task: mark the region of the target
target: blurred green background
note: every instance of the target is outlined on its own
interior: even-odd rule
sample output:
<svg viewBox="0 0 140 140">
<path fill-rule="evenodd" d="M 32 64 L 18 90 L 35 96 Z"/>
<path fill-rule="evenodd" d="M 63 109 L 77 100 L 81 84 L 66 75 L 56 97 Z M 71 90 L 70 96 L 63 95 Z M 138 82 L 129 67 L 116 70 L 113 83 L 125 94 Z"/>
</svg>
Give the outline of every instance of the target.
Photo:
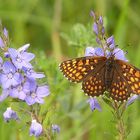
<svg viewBox="0 0 140 140">
<path fill-rule="evenodd" d="M 102 112 L 97 112 L 99 111 L 92 112 L 86 102 L 87 98 L 80 89 L 80 84 L 72 84 L 63 77 L 58 68 L 58 65 L 61 61 L 79 56 L 84 56 L 84 51 L 87 46 L 94 46 L 97 44 L 91 44 L 95 38 L 92 34 L 92 18 L 89 16 L 90 10 L 93 10 L 102 15 L 103 15 L 108 36 L 113 34 L 118 45 L 126 51 L 128 51 L 127 57 L 131 63 L 140 68 L 140 6 L 140 0 L 131 1 L 129 0 L 119 0 L 115 1 L 109 0 L 87 0 L 85 1 L 77 0 L 14 0 L 0 0 L 0 18 L 4 26 L 9 30 L 12 46 L 17 48 L 27 43 L 31 43 L 30 51 L 36 54 L 35 62 L 37 71 L 44 71 L 47 76 L 46 80 L 50 87 L 51 92 L 51 96 L 47 98 L 45 103 L 42 107 L 43 109 L 50 110 L 47 117 L 46 124 L 53 123 L 60 125 L 62 131 L 56 136 L 58 140 L 114 140 L 116 133 L 110 108 L 99 99 L 102 108 Z M 3 122 L 2 114 L 9 103 L 7 100 L 0 104 L 0 140 L 16 140 L 35 139 L 29 136 L 28 127 L 22 125 L 14 122 L 7 124 Z M 131 132 L 128 137 L 128 140 L 140 140 L 140 101 L 137 101 L 128 108 L 125 114 L 125 122 L 131 130 Z M 82 43 L 79 46 L 78 42 Z"/>
</svg>

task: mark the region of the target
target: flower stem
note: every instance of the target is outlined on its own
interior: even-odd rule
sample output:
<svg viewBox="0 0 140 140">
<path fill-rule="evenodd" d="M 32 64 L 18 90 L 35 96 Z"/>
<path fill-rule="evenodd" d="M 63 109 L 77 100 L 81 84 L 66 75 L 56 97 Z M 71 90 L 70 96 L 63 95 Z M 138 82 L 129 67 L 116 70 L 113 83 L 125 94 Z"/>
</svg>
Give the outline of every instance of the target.
<svg viewBox="0 0 140 140">
<path fill-rule="evenodd" d="M 117 121 L 117 126 L 116 126 L 118 133 L 118 135 L 117 140 L 126 140 L 126 131 L 124 122 L 122 118 L 119 118 L 121 119 Z"/>
<path fill-rule="evenodd" d="M 126 140 L 127 139 L 127 135 L 126 128 L 123 118 L 123 113 L 124 115 L 126 103 L 120 103 L 114 102 L 113 104 L 113 108 L 114 112 L 113 110 L 114 114 L 113 112 L 115 119 L 116 117 L 116 125 L 117 135 L 116 139 L 119 140 Z"/>
</svg>

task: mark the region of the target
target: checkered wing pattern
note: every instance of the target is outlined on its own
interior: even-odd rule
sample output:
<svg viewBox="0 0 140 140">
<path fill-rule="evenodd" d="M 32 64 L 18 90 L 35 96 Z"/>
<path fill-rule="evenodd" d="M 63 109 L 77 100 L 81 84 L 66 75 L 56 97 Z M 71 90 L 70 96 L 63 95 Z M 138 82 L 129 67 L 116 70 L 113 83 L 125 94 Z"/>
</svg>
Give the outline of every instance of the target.
<svg viewBox="0 0 140 140">
<path fill-rule="evenodd" d="M 60 69 L 63 73 L 65 77 L 69 80 L 73 82 L 80 82 L 84 80 L 87 76 L 88 75 L 92 72 L 92 74 L 94 70 L 95 72 L 95 68 L 96 68 L 103 64 L 104 62 L 105 64 L 106 57 L 94 57 L 90 56 L 88 57 L 84 57 L 68 60 L 61 63 L 59 67 L 60 67 Z"/>
<path fill-rule="evenodd" d="M 120 70 L 119 71 L 124 79 L 125 79 L 125 84 L 126 82 L 128 86 L 131 90 L 131 93 L 138 94 L 140 94 L 140 69 L 137 68 L 133 66 L 126 62 L 119 60 L 115 60 L 118 62 L 116 62 L 118 67 L 119 67 Z"/>
<path fill-rule="evenodd" d="M 111 62 L 113 66 L 114 67 L 110 67 L 111 70 L 112 68 L 113 74 L 112 79 L 109 79 L 111 82 L 110 86 L 105 84 L 107 79 L 105 79 L 109 76 L 104 74 L 108 68 L 109 70 L 109 66 L 106 70 L 106 61 L 108 58 L 100 56 L 101 57 L 94 57 L 90 56 L 92 57 L 83 57 L 65 61 L 60 64 L 60 69 L 63 73 L 65 77 L 69 80 L 73 82 L 82 82 L 82 88 L 85 93 L 90 96 L 98 96 L 103 94 L 105 90 L 109 91 L 110 95 L 111 98 L 117 101 L 123 101 L 127 100 L 130 96 L 131 93 L 136 94 L 140 94 L 140 69 L 137 68 L 124 61 L 120 60 L 113 59 Z"/>
<path fill-rule="evenodd" d="M 122 75 L 118 69 L 114 69 L 114 73 L 112 81 L 112 83 L 109 90 L 110 96 L 110 97 L 116 101 L 123 101 L 128 99 L 129 98 L 132 91 L 128 84 L 126 80 Z"/>
<path fill-rule="evenodd" d="M 105 65 L 100 66 L 102 67 L 96 67 L 96 68 L 94 73 L 90 73 L 83 82 L 82 84 L 82 88 L 84 92 L 85 93 L 89 96 L 94 96 L 92 97 L 102 95 L 104 93 L 105 89 L 104 75 L 105 69 Z"/>
</svg>

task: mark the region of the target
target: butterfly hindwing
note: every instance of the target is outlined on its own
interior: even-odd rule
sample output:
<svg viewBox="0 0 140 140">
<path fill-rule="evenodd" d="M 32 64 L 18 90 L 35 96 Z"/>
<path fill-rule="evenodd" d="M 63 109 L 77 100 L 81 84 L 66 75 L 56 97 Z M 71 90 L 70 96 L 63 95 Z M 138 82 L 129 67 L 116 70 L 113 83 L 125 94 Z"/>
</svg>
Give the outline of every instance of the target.
<svg viewBox="0 0 140 140">
<path fill-rule="evenodd" d="M 65 61 L 60 64 L 60 70 L 63 72 L 64 76 L 68 78 L 68 80 L 72 81 L 73 82 L 79 82 L 83 81 L 83 80 L 90 72 L 94 71 L 94 70 L 96 66 L 101 64 L 101 63 L 105 62 L 106 58 L 107 57 L 94 57 L 90 56 L 88 57 L 83 57 L 69 60 Z"/>
<path fill-rule="evenodd" d="M 105 90 L 105 86 L 104 77 L 105 66 L 104 65 L 106 64 L 101 65 L 103 66 L 97 67 L 96 68 L 94 73 L 90 73 L 85 79 L 82 84 L 82 88 L 85 93 L 89 96 L 94 96 L 92 97 L 97 96 L 98 96 L 103 94 Z"/>
<path fill-rule="evenodd" d="M 122 76 L 119 70 L 120 69 L 114 68 L 114 73 L 112 81 L 112 83 L 109 90 L 110 96 L 111 98 L 117 101 L 122 101 L 126 100 L 130 97 L 131 91 L 132 93 L 131 89 L 128 84 L 124 77 Z"/>
</svg>

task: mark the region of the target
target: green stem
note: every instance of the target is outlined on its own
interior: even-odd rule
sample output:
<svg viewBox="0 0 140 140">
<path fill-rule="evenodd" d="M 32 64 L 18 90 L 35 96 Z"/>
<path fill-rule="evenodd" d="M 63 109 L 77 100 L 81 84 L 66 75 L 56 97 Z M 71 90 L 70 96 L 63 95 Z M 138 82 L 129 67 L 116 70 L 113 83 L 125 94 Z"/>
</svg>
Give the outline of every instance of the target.
<svg viewBox="0 0 140 140">
<path fill-rule="evenodd" d="M 127 138 L 126 128 L 123 118 L 123 116 L 125 109 L 126 104 L 124 103 L 120 103 L 114 102 L 113 105 L 114 112 L 114 116 L 116 119 L 116 124 L 117 136 L 117 140 L 126 140 Z"/>
<path fill-rule="evenodd" d="M 122 118 L 120 118 L 120 121 L 119 119 L 117 123 L 117 127 L 118 135 L 117 140 L 126 140 L 126 132 L 125 125 Z"/>
</svg>

